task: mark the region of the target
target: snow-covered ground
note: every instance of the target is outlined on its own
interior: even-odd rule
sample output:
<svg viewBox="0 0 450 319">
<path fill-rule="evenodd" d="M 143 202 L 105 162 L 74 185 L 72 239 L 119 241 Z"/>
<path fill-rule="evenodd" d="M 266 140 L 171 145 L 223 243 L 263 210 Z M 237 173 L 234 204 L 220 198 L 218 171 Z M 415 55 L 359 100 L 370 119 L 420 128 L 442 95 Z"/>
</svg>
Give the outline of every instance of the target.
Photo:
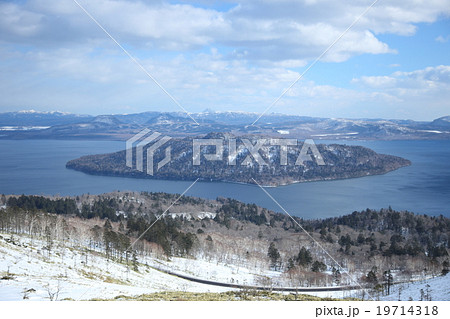
<svg viewBox="0 0 450 319">
<path fill-rule="evenodd" d="M 49 300 L 54 293 L 54 299 L 88 300 L 95 298 L 113 298 L 119 295 L 133 296 L 148 293 L 165 291 L 220 292 L 232 290 L 228 288 L 197 283 L 166 274 L 153 268 L 163 269 L 190 276 L 220 282 L 247 285 L 266 285 L 270 282 L 274 284 L 280 280 L 280 273 L 256 267 L 251 269 L 234 265 L 200 259 L 194 259 L 174 257 L 169 260 L 159 259 L 151 257 L 139 258 L 138 271 L 134 271 L 132 265 L 128 267 L 123 263 L 109 261 L 103 254 L 96 252 L 86 253 L 85 249 L 74 243 L 54 243 L 50 253 L 45 248 L 45 241 L 33 239 L 25 236 L 13 236 L 0 234 L 0 297 L 0 301 L 11 300 Z M 406 301 L 410 297 L 415 300 L 420 300 L 420 289 L 426 291 L 426 284 L 430 285 L 428 290 L 433 300 L 450 300 L 450 275 L 402 286 L 401 299 Z M 309 294 L 321 297 L 345 298 L 351 296 L 360 297 L 362 293 L 355 291 L 317 292 Z M 391 295 L 379 297 L 382 300 L 397 300 L 399 285 L 393 287 Z M 11 279 L 1 279 L 10 275 Z"/>
<path fill-rule="evenodd" d="M 261 285 L 261 281 L 268 278 L 275 280 L 282 274 L 279 272 L 267 270 L 264 271 L 256 267 L 252 269 L 236 266 L 238 265 L 221 263 L 213 260 L 209 261 L 198 259 L 191 259 L 187 258 L 173 257 L 168 261 L 149 258 L 143 260 L 147 263 L 158 268 L 172 271 L 194 277 L 225 283 L 247 285 Z"/>
<path fill-rule="evenodd" d="M 133 296 L 148 293 L 166 291 L 213 292 L 222 292 L 232 290 L 231 288 L 196 283 L 158 271 L 154 267 L 190 276 L 226 283 L 232 283 L 246 285 L 267 285 L 267 279 L 277 282 L 281 273 L 256 267 L 249 269 L 234 265 L 205 260 L 174 257 L 169 260 L 159 259 L 151 257 L 139 258 L 138 272 L 132 269 L 132 264 L 128 267 L 123 263 L 108 261 L 103 254 L 96 252 L 86 253 L 85 249 L 74 244 L 66 243 L 54 243 L 50 253 L 45 248 L 45 241 L 30 238 L 23 236 L 0 234 L 0 277 L 11 276 L 9 280 L 4 279 L 0 280 L 0 300 L 21 300 L 25 298 L 31 300 L 47 300 L 51 299 L 50 295 L 57 293 L 57 299 L 89 300 L 95 298 L 113 298 L 119 295 Z M 341 298 L 350 296 L 351 292 L 323 292 L 307 293 L 316 296 Z"/>
<path fill-rule="evenodd" d="M 433 301 L 450 301 L 450 273 L 445 276 L 437 277 L 431 279 L 410 283 L 394 285 L 391 290 L 390 295 L 386 296 L 380 296 L 380 300 L 405 300 L 403 301 L 412 300 L 417 301 L 421 300 L 421 289 L 426 296 L 427 292 Z M 423 298 L 424 300 L 427 298 Z"/>
<path fill-rule="evenodd" d="M 0 279 L 9 274 L 14 278 L 10 280 L 0 280 L 0 300 L 22 300 L 26 294 L 30 300 L 50 300 L 49 294 L 55 293 L 59 290 L 58 300 L 69 298 L 77 300 L 83 300 L 95 298 L 112 298 L 119 295 L 137 295 L 154 292 L 165 291 L 218 292 L 230 290 L 230 289 L 191 282 L 161 272 L 140 264 L 138 273 L 129 268 L 124 264 L 110 262 L 102 254 L 84 254 L 82 250 L 71 247 L 55 247 L 50 254 L 44 248 L 44 242 L 15 236 L 14 243 L 7 243 L 4 239 L 0 239 Z M 28 294 L 24 292 L 31 289 L 35 290 Z M 9 235 L 0 234 L 0 235 L 9 239 Z"/>
</svg>

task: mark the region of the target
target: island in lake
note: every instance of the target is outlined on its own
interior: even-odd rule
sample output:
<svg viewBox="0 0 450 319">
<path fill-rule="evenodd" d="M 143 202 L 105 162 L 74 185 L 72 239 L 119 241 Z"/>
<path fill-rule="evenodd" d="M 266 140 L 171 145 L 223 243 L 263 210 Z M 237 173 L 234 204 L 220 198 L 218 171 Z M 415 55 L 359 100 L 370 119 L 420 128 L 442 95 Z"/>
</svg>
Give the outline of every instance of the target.
<svg viewBox="0 0 450 319">
<path fill-rule="evenodd" d="M 126 150 L 113 153 L 84 156 L 67 162 L 66 167 L 89 174 L 141 178 L 175 180 L 194 180 L 198 178 L 204 181 L 219 181 L 255 184 L 255 180 L 259 184 L 266 186 L 278 186 L 301 182 L 343 179 L 383 174 L 411 164 L 409 160 L 396 156 L 381 154 L 365 147 L 334 144 L 319 144 L 315 146 L 320 154 L 321 159 L 316 159 L 311 149 L 306 150 L 303 158 L 311 159 L 299 163 L 304 142 L 298 141 L 297 147 L 289 147 L 284 149 L 284 155 L 280 145 L 274 145 L 269 142 L 269 138 L 256 149 L 257 142 L 261 137 L 250 136 L 235 137 L 229 134 L 217 133 L 207 134 L 203 139 L 228 140 L 233 139 L 237 146 L 233 149 L 227 141 L 222 144 L 221 157 L 214 160 L 208 159 L 208 155 L 216 154 L 216 145 L 201 145 L 197 164 L 193 159 L 193 144 L 195 140 L 189 137 L 181 139 L 172 139 L 154 152 L 153 163 L 160 163 L 167 155 L 167 149 L 171 149 L 171 159 L 159 169 L 154 169 L 153 175 L 148 174 L 146 168 L 147 158 L 145 148 L 143 152 L 143 171 L 136 169 L 136 151 L 133 151 L 133 167 L 126 166 Z M 245 147 L 245 142 L 256 147 L 251 151 Z M 232 156 L 234 165 L 230 165 L 230 155 Z M 259 154 L 260 160 L 254 160 Z M 197 139 L 198 144 L 202 144 L 201 140 Z"/>
</svg>

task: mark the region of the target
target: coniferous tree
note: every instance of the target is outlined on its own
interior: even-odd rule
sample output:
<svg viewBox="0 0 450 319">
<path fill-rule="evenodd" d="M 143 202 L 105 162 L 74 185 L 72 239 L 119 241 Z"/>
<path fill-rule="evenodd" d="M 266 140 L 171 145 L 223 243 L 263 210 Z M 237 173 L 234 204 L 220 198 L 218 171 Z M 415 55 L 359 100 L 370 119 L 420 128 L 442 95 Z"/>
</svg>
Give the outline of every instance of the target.
<svg viewBox="0 0 450 319">
<path fill-rule="evenodd" d="M 332 274 L 334 283 L 337 285 L 339 285 L 341 281 L 341 273 L 339 269 L 334 267 L 332 269 Z"/>
<path fill-rule="evenodd" d="M 138 261 L 136 252 L 137 251 L 133 250 L 132 259 L 133 270 L 137 272 L 139 271 L 138 265 Z"/>
<path fill-rule="evenodd" d="M 268 250 L 268 256 L 270 260 L 271 265 L 276 271 L 280 257 L 280 254 L 278 250 L 275 246 L 274 242 L 272 242 L 269 247 Z"/>
<path fill-rule="evenodd" d="M 312 258 L 311 252 L 309 250 L 302 246 L 296 258 L 296 260 L 299 265 L 304 267 L 307 266 L 312 263 L 313 259 Z"/>
<path fill-rule="evenodd" d="M 325 271 L 327 267 L 326 266 L 324 263 L 316 260 L 317 261 L 314 261 L 311 267 L 311 271 L 316 272 L 321 272 Z"/>
<path fill-rule="evenodd" d="M 377 268 L 374 266 L 366 275 L 365 280 L 370 286 L 374 287 L 378 284 L 378 280 L 376 272 L 377 272 Z"/>
</svg>

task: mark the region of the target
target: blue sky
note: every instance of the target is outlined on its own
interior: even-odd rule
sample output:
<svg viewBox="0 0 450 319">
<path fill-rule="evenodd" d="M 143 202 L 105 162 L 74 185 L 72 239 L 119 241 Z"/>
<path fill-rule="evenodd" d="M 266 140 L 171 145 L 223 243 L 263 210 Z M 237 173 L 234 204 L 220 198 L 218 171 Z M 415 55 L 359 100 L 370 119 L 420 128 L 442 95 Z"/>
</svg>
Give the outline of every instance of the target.
<svg viewBox="0 0 450 319">
<path fill-rule="evenodd" d="M 205 110 L 262 112 L 374 1 L 362 0 L 340 1 L 331 0 L 225 1 L 191 1 L 77 0 L 119 43 L 124 46 L 167 91 L 188 111 L 197 112 Z M 411 1 L 407 0 L 379 0 L 341 39 L 269 112 L 327 117 L 374 118 L 395 118 L 427 120 L 450 114 L 450 0 Z M 28 109 L 61 111 L 86 114 L 130 113 L 156 110 L 163 111 L 180 111 L 179 107 L 135 64 L 118 47 L 72 0 L 0 1 L 0 112 Z"/>
</svg>

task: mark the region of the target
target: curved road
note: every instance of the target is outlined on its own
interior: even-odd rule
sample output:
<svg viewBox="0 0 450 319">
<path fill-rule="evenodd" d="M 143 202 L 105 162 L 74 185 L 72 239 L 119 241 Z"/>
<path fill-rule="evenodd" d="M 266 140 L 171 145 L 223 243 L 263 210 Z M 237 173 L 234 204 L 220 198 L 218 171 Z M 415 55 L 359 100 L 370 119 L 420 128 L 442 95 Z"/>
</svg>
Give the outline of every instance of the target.
<svg viewBox="0 0 450 319">
<path fill-rule="evenodd" d="M 338 291 L 349 290 L 362 289 L 358 286 L 347 286 L 325 287 L 302 287 L 298 288 L 290 287 L 268 287 L 254 286 L 234 284 L 212 281 L 189 276 L 182 274 L 176 273 L 172 271 L 153 266 L 150 267 L 154 269 L 170 275 L 171 275 L 187 280 L 198 283 L 217 286 L 230 288 L 269 291 L 297 292 L 325 292 Z"/>
</svg>

